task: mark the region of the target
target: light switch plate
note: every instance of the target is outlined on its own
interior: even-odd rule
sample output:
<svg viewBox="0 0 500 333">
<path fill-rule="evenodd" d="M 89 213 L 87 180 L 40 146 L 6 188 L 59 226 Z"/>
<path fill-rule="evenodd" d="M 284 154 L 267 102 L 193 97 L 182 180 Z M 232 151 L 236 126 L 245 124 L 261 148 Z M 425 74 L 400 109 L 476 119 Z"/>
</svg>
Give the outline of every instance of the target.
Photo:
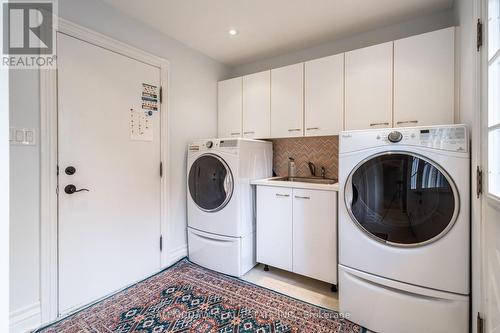
<svg viewBox="0 0 500 333">
<path fill-rule="evenodd" d="M 10 135 L 9 137 L 11 146 L 12 145 L 36 145 L 36 133 L 35 129 L 27 128 L 23 128 L 11 127 L 10 130 Z"/>
</svg>

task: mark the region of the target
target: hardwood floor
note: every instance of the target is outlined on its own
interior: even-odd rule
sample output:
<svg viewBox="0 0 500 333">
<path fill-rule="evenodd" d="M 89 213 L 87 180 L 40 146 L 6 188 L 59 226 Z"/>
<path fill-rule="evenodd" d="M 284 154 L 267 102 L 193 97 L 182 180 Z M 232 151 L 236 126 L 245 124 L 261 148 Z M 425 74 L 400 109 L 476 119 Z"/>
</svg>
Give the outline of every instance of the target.
<svg viewBox="0 0 500 333">
<path fill-rule="evenodd" d="M 323 307 L 337 311 L 339 310 L 338 301 L 338 292 L 331 292 L 331 284 L 320 281 L 271 267 L 269 271 L 265 272 L 263 265 L 259 264 L 241 278 L 245 280 L 261 286 L 310 303 Z"/>
</svg>

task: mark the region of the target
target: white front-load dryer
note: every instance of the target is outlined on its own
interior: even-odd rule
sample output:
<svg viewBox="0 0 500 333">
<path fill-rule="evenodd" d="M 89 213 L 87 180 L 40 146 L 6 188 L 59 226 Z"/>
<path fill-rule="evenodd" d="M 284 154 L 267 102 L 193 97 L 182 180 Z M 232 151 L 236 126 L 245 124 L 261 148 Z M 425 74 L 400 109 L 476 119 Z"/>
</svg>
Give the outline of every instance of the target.
<svg viewBox="0 0 500 333">
<path fill-rule="evenodd" d="M 188 247 L 190 260 L 203 266 L 229 275 L 240 276 L 244 274 L 255 265 L 255 231 L 253 191 L 250 181 L 256 179 L 265 178 L 272 175 L 272 144 L 266 141 L 243 139 L 212 139 L 193 142 L 188 147 L 187 170 Z"/>
<path fill-rule="evenodd" d="M 339 199 L 339 264 L 340 310 L 351 314 L 351 320 L 377 332 L 468 332 L 470 236 L 469 196 L 470 186 L 470 158 L 467 128 L 462 125 L 439 126 L 342 132 L 340 140 L 339 169 L 340 194 Z"/>
</svg>

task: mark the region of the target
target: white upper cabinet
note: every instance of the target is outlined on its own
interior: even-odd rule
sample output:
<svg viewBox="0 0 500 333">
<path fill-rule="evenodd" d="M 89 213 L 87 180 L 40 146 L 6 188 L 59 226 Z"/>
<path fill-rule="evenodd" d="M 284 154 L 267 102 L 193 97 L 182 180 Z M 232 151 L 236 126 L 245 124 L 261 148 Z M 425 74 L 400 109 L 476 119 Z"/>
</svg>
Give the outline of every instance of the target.
<svg viewBox="0 0 500 333">
<path fill-rule="evenodd" d="M 270 137 L 271 112 L 270 108 L 271 92 L 270 71 L 261 72 L 249 75 L 243 77 L 243 136 L 247 138 L 266 138 Z"/>
<path fill-rule="evenodd" d="M 347 130 L 364 129 L 386 127 L 392 127 L 392 100 L 393 66 L 393 42 L 389 42 L 348 52 L 345 55 L 345 126 Z"/>
<path fill-rule="evenodd" d="M 277 138 L 282 137 L 298 137 L 303 136 L 303 63 L 300 63 L 271 70 L 271 137 Z"/>
<path fill-rule="evenodd" d="M 347 130 L 449 124 L 454 123 L 455 113 L 454 41 L 455 27 L 444 29 L 326 57 L 233 79 L 219 82 L 219 137 L 278 138 L 310 136 L 338 135 L 343 129 Z"/>
<path fill-rule="evenodd" d="M 304 116 L 305 126 L 305 136 L 312 136 L 337 135 L 343 128 L 344 88 L 344 54 L 336 55 L 305 62 L 305 112 Z"/>
<path fill-rule="evenodd" d="M 399 40 L 394 42 L 394 126 L 412 126 L 450 124 L 454 123 L 454 27 L 444 29 Z"/>
<path fill-rule="evenodd" d="M 242 77 L 231 79 L 218 82 L 218 138 L 240 137 L 242 135 Z"/>
</svg>

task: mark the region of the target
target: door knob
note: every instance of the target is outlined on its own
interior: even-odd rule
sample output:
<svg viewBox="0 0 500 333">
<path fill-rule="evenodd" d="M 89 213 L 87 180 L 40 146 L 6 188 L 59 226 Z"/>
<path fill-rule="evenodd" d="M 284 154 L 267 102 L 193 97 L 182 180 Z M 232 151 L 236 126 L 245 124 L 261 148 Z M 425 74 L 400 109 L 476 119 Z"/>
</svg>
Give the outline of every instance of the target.
<svg viewBox="0 0 500 333">
<path fill-rule="evenodd" d="M 68 184 L 70 185 L 65 186 L 64 191 L 68 194 L 72 194 L 78 192 L 85 191 L 89 192 L 89 190 L 84 188 L 83 189 L 79 189 L 77 190 L 76 186 L 72 184 Z"/>
<path fill-rule="evenodd" d="M 72 166 L 69 166 L 65 168 L 65 172 L 67 175 L 71 175 L 75 174 L 76 170 L 76 168 Z"/>
</svg>

